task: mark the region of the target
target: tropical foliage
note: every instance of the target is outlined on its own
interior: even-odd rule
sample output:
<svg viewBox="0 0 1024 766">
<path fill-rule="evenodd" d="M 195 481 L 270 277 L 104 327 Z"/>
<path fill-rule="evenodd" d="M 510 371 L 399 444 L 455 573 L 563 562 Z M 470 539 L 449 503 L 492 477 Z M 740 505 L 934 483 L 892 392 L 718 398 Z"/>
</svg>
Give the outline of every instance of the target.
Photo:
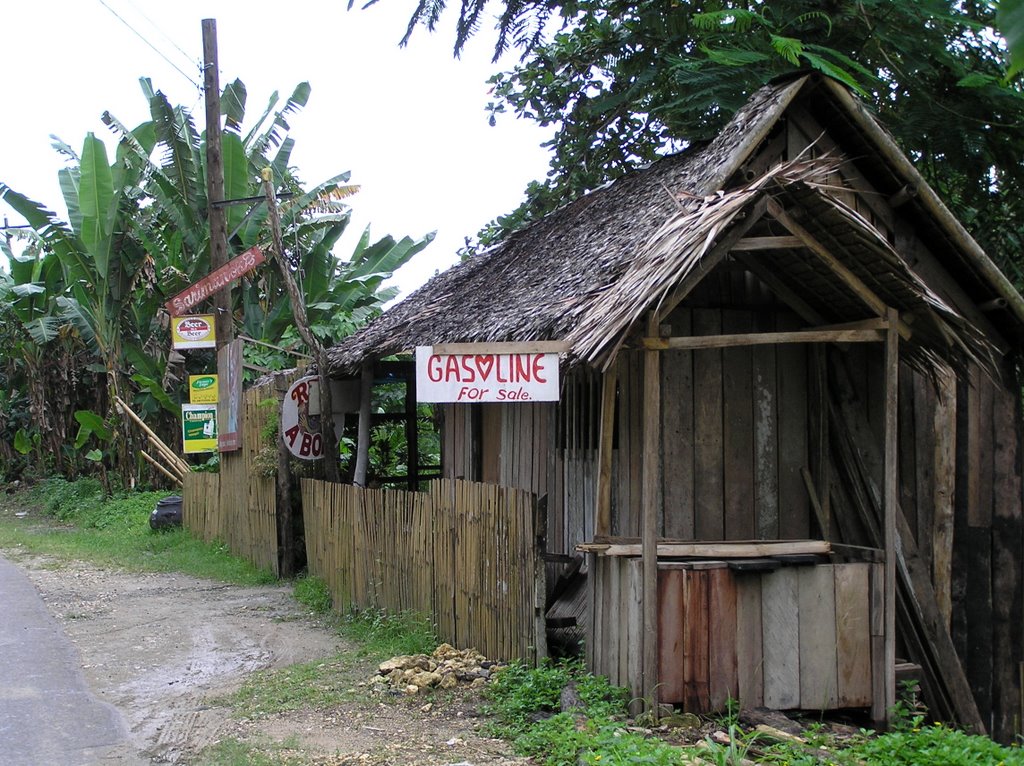
<svg viewBox="0 0 1024 766">
<path fill-rule="evenodd" d="M 492 118 L 502 111 L 555 128 L 548 178 L 530 185 L 525 204 L 481 233 L 484 244 L 577 196 L 663 154 L 712 137 L 756 88 L 774 77 L 801 70 L 816 70 L 846 83 L 870 105 L 935 188 L 982 243 L 1005 266 L 1012 266 L 1020 245 L 1018 226 L 1024 171 L 1024 97 L 1016 73 L 1023 49 L 1020 0 L 1003 0 L 999 18 L 1018 62 L 1007 71 L 1006 46 L 995 30 L 996 3 L 949 0 L 832 0 L 826 3 L 803 0 L 566 0 L 508 0 L 498 6 L 495 54 L 514 46 L 523 55 L 516 67 L 493 78 Z M 483 25 L 485 0 L 470 0 L 460 5 L 456 25 L 456 51 Z M 407 34 L 420 24 L 434 29 L 440 23 L 444 0 L 420 0 Z"/>
<path fill-rule="evenodd" d="M 129 484 L 142 473 L 133 438 L 112 408 L 117 395 L 127 400 L 172 444 L 178 437 L 178 407 L 187 373 L 206 372 L 215 364 L 211 353 L 183 355 L 171 351 L 165 300 L 210 271 L 204 139 L 188 109 L 174 105 L 145 78 L 141 88 L 149 105 L 150 119 L 131 130 L 108 112 L 102 118 L 118 142 L 112 159 L 103 140 L 89 133 L 79 153 L 59 140 L 53 145 L 69 162 L 59 176 L 67 220 L 0 182 L 0 198 L 30 225 L 2 242 L 10 273 L 0 273 L 0 311 L 3 315 L 0 366 L 6 400 L 0 420 L 0 474 L 10 478 L 29 467 L 45 472 L 52 469 L 73 475 L 94 464 L 104 477 L 111 467 Z M 230 254 L 269 241 L 266 203 L 259 203 L 261 169 L 274 168 L 289 266 L 299 276 L 314 331 L 326 344 L 338 339 L 375 314 L 394 293 L 382 283 L 432 238 L 371 241 L 367 230 L 346 261 L 333 253 L 350 220 L 347 198 L 356 191 L 344 173 L 306 189 L 290 163 L 295 141 L 289 134 L 288 118 L 306 104 L 311 89 L 303 82 L 284 101 L 275 93 L 251 127 L 244 129 L 247 96 L 244 84 L 236 79 L 222 92 L 225 199 L 257 198 L 257 202 L 227 207 Z M 269 346 L 253 346 L 246 359 L 264 369 L 291 366 L 290 357 L 271 347 L 301 349 L 291 324 L 291 308 L 278 271 L 264 267 L 235 290 L 235 330 Z"/>
</svg>

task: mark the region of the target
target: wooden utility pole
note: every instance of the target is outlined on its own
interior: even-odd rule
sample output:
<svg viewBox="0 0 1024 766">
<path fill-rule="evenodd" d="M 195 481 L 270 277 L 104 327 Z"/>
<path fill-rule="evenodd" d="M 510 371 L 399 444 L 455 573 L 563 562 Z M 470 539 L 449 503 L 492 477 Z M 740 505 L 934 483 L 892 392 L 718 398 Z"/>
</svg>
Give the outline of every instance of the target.
<svg viewBox="0 0 1024 766">
<path fill-rule="evenodd" d="M 224 199 L 223 157 L 221 143 L 221 125 L 220 96 L 216 25 L 216 19 L 203 19 L 202 24 L 204 67 L 204 85 L 206 120 L 206 160 L 207 206 L 210 231 L 210 271 L 216 270 L 228 261 L 227 246 L 226 216 L 223 208 L 216 204 Z M 217 350 L 234 339 L 233 331 L 231 291 L 229 286 L 213 294 Z"/>
</svg>

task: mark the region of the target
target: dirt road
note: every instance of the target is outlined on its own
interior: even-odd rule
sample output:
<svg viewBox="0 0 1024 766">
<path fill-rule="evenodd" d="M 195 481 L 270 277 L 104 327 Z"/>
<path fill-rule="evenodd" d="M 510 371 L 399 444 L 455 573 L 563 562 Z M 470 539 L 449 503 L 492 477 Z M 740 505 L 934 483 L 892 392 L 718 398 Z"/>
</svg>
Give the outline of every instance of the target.
<svg viewBox="0 0 1024 766">
<path fill-rule="evenodd" d="M 223 701 L 253 671 L 331 657 L 350 648 L 333 632 L 304 611 L 292 598 L 290 586 L 247 588 L 204 581 L 178 574 L 126 573 L 5 553 L 27 573 L 47 606 L 78 650 L 85 679 L 99 698 L 117 708 L 125 719 L 133 752 L 102 763 L 203 763 L 201 752 L 224 739 L 264 745 L 283 762 L 299 764 L 510 764 L 523 762 L 510 756 L 506 744 L 478 735 L 474 701 L 455 696 L 442 699 L 379 699 L 363 693 L 359 685 L 374 669 L 363 661 L 352 659 L 353 701 L 325 709 L 308 708 L 254 719 L 238 719 Z"/>
</svg>

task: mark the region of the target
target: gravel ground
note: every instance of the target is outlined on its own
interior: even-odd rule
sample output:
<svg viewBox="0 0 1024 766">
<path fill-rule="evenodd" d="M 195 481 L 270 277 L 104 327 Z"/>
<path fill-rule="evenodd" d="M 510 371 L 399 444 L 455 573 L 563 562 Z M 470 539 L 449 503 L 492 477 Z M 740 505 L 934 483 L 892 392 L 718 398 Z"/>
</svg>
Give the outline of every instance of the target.
<svg viewBox="0 0 1024 766">
<path fill-rule="evenodd" d="M 28 574 L 51 613 L 56 617 L 79 652 L 83 672 L 97 696 L 121 710 L 136 752 L 126 754 L 122 763 L 186 764 L 203 763 L 202 751 L 228 738 L 259 747 L 276 762 L 294 764 L 461 764 L 501 766 L 527 762 L 512 756 L 506 743 L 479 734 L 478 699 L 470 690 L 413 697 L 371 695 L 358 682 L 375 672 L 371 665 L 352 660 L 353 701 L 323 709 L 309 708 L 250 719 L 239 718 L 221 701 L 255 671 L 331 657 L 351 647 L 293 600 L 289 586 L 243 587 L 205 581 L 179 574 L 125 573 L 78 563 L 59 563 L 6 550 L 5 554 Z"/>
</svg>

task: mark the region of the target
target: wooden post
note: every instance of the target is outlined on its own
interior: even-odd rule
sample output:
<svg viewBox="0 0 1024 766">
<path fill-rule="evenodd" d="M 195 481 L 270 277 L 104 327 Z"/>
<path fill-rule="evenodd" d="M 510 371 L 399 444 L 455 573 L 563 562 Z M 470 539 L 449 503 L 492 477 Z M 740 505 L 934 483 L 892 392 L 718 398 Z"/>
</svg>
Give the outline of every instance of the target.
<svg viewBox="0 0 1024 766">
<path fill-rule="evenodd" d="M 898 311 L 891 307 L 887 309 L 888 324 L 885 347 L 885 404 L 884 455 L 884 525 L 885 574 L 884 579 L 884 676 L 885 725 L 891 724 L 891 714 L 895 701 L 895 651 L 896 587 L 896 521 L 898 497 L 898 481 L 897 466 L 898 444 L 897 421 L 899 354 Z"/>
<path fill-rule="evenodd" d="M 277 438 L 277 466 L 275 486 L 276 511 L 279 551 L 279 572 L 281 577 L 289 577 L 295 575 L 295 567 L 292 496 L 292 479 L 290 471 L 290 453 L 283 438 Z M 277 413 L 280 413 L 280 405 L 286 394 L 290 384 L 280 376 L 275 383 L 274 391 L 278 401 Z"/>
<path fill-rule="evenodd" d="M 356 454 L 356 461 L 353 476 L 353 484 L 362 487 L 366 486 L 368 470 L 368 455 L 370 440 L 370 427 L 372 392 L 373 376 L 373 361 L 365 361 L 362 366 L 361 383 L 361 393 Z"/>
<path fill-rule="evenodd" d="M 657 552 L 658 519 L 660 509 L 658 505 L 660 477 L 660 431 L 661 419 L 660 404 L 660 353 L 655 350 L 646 350 L 644 356 L 643 444 L 642 459 L 642 529 L 643 633 L 643 698 L 657 721 L 659 711 L 657 692 L 658 651 Z M 657 312 L 652 312 L 648 327 L 648 336 L 658 335 L 659 330 Z"/>
<path fill-rule="evenodd" d="M 597 488 L 597 503 L 595 525 L 595 539 L 611 536 L 611 476 L 613 452 L 613 437 L 615 426 L 615 408 L 617 384 L 617 361 L 613 361 L 603 375 L 602 401 L 600 413 L 599 450 Z"/>
<path fill-rule="evenodd" d="M 223 157 L 221 143 L 221 122 L 216 19 L 205 19 L 201 21 L 204 62 L 204 86 L 206 121 L 206 152 L 207 212 L 210 230 L 210 266 L 212 271 L 227 263 L 227 243 L 226 216 L 223 208 L 213 203 L 224 201 Z M 232 301 L 230 286 L 226 286 L 212 295 L 215 318 L 215 330 L 218 350 L 233 339 Z"/>
</svg>

